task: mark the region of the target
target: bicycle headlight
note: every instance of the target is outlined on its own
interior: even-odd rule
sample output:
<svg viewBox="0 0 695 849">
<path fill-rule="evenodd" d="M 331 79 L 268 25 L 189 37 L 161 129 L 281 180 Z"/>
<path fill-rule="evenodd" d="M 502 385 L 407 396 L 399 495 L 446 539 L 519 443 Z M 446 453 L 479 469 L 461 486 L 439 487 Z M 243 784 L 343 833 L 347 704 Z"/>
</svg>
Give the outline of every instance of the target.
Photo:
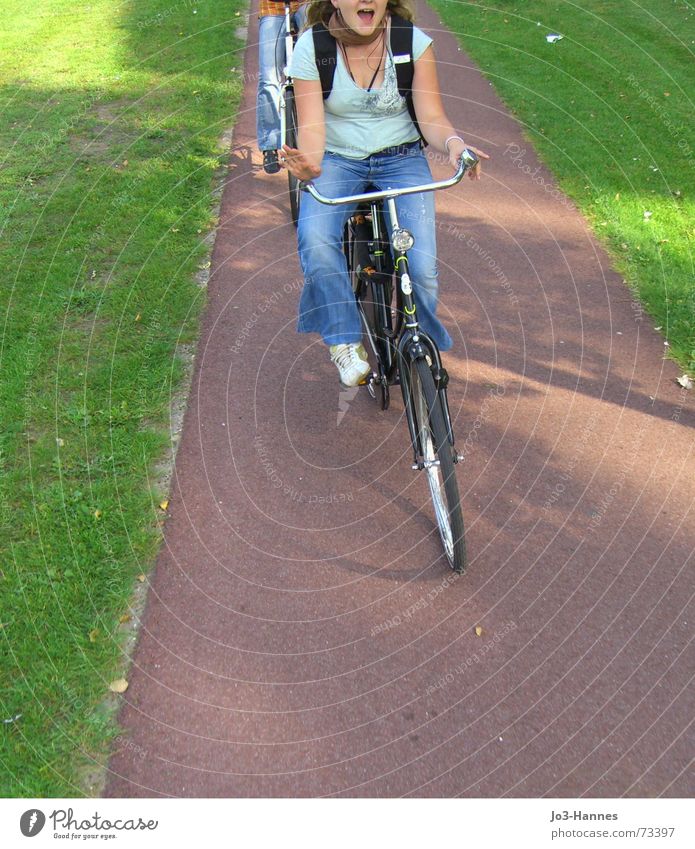
<svg viewBox="0 0 695 849">
<path fill-rule="evenodd" d="M 401 228 L 393 230 L 391 239 L 394 250 L 398 252 L 402 252 L 410 250 L 414 244 L 414 238 L 408 230 Z"/>
</svg>

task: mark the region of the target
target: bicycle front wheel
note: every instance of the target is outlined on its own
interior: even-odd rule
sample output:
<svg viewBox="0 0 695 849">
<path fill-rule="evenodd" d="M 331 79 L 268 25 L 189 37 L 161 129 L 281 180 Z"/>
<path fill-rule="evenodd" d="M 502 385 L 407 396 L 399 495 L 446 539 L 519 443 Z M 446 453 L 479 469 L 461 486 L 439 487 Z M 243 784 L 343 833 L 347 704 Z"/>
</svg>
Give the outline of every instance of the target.
<svg viewBox="0 0 695 849">
<path fill-rule="evenodd" d="M 458 573 L 464 572 L 467 563 L 463 519 L 453 457 L 453 447 L 449 441 L 441 398 L 436 389 L 433 376 L 425 358 L 411 361 L 409 374 L 410 391 L 420 452 L 424 463 L 436 520 L 447 559 L 452 569 Z"/>
<path fill-rule="evenodd" d="M 285 91 L 286 144 L 293 148 L 297 148 L 297 116 L 295 98 L 293 88 L 288 87 Z M 299 215 L 301 196 L 301 191 L 299 185 L 299 181 L 292 173 L 288 171 L 288 177 L 291 215 L 293 224 L 297 226 Z"/>
</svg>

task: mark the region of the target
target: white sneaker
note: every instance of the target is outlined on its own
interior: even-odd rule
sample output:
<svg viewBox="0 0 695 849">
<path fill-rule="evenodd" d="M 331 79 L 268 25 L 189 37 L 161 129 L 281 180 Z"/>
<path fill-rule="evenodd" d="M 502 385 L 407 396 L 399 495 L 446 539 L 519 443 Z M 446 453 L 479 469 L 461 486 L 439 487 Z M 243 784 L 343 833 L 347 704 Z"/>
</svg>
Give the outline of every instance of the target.
<svg viewBox="0 0 695 849">
<path fill-rule="evenodd" d="M 345 386 L 352 387 L 359 385 L 371 371 L 366 352 L 361 342 L 330 346 L 331 360 L 338 368 L 341 383 Z"/>
</svg>

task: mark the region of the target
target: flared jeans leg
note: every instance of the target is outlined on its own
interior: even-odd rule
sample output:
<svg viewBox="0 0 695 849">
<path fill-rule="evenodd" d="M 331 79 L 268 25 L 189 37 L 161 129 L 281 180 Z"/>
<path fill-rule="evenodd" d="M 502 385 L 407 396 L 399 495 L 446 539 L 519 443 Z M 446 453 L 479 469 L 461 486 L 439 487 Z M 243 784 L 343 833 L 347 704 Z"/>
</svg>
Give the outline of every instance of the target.
<svg viewBox="0 0 695 849">
<path fill-rule="evenodd" d="M 298 332 L 319 333 L 328 345 L 358 342 L 362 335 L 362 328 L 349 277 L 343 247 L 344 226 L 353 211 L 347 205 L 329 206 L 321 204 L 306 193 L 302 199 L 298 229 L 299 255 L 305 281 L 300 299 Z M 434 199 L 431 192 L 398 197 L 396 204 L 400 225 L 410 230 L 415 239 L 415 245 L 408 254 L 418 319 L 423 330 L 431 336 L 441 351 L 450 350 L 452 339 L 437 317 L 438 285 Z M 365 159 L 353 160 L 329 152 L 324 156 L 321 175 L 315 181 L 318 190 L 329 198 L 361 193 L 370 184 L 380 189 L 405 187 L 432 182 L 432 178 L 426 158 L 418 148 L 406 153 L 395 155 L 375 154 Z"/>
</svg>

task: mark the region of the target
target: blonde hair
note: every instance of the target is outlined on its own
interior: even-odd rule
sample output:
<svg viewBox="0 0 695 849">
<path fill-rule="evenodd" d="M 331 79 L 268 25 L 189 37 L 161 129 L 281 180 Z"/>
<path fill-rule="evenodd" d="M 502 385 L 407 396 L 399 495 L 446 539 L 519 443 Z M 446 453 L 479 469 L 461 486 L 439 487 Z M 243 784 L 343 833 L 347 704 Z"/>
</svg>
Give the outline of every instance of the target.
<svg viewBox="0 0 695 849">
<path fill-rule="evenodd" d="M 320 22 L 327 26 L 331 17 L 336 10 L 331 1 L 332 0 L 309 0 L 307 11 L 307 28 L 315 24 Z M 410 21 L 414 21 L 415 17 L 414 5 L 413 0 L 388 0 L 387 5 L 387 11 L 393 14 L 398 15 Z"/>
</svg>

